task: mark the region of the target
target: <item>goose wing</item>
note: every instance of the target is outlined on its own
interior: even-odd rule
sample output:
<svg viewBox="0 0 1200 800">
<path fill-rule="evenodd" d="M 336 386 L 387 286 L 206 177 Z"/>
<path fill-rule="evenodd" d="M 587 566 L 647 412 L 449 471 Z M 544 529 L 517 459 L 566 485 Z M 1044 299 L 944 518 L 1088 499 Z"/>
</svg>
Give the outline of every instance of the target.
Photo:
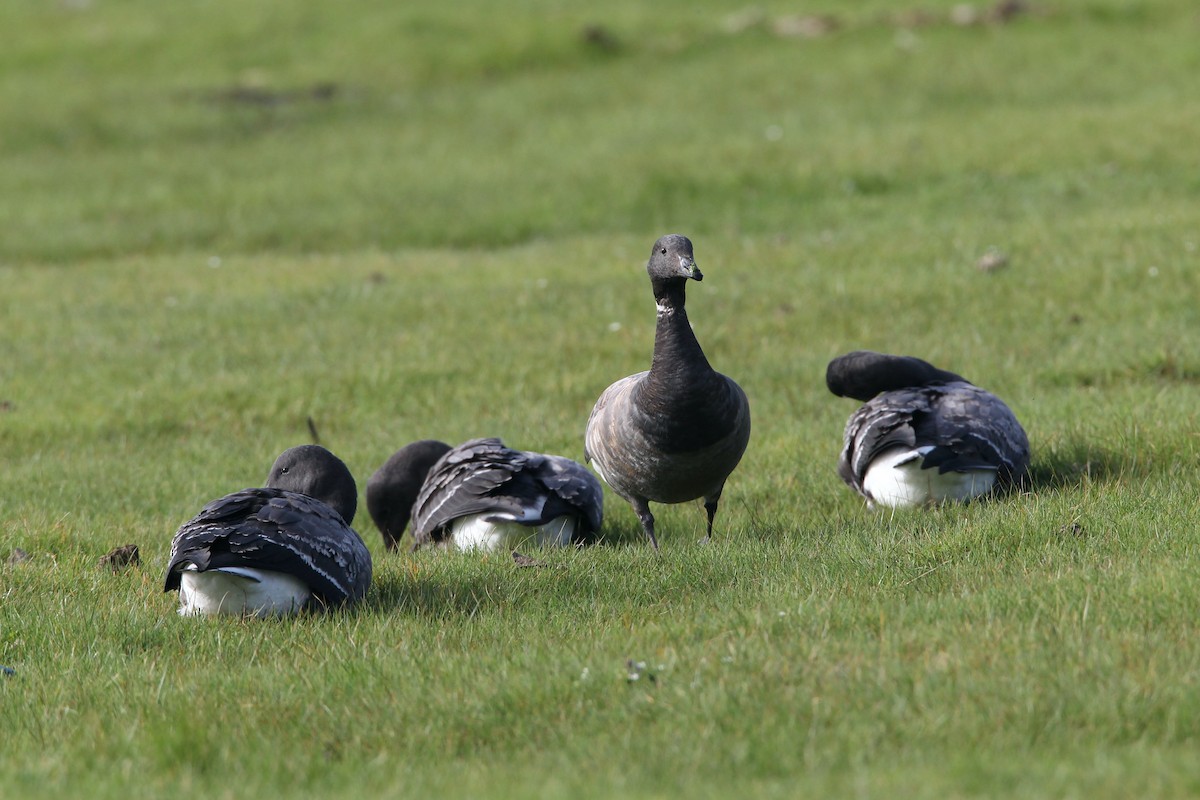
<svg viewBox="0 0 1200 800">
<path fill-rule="evenodd" d="M 918 440 L 928 435 L 936 446 L 925 458 L 926 468 L 937 467 L 940 473 L 977 468 L 996 468 L 1004 482 L 1018 481 L 1028 469 L 1030 450 L 1026 433 L 1009 407 L 994 394 L 968 383 L 951 383 L 933 389 L 941 391 L 936 414 L 932 415 L 933 433 L 927 434 L 918 429 Z"/>
<path fill-rule="evenodd" d="M 630 400 L 631 391 L 649 374 L 647 370 L 618 380 L 605 389 L 596 402 L 590 414 L 585 431 L 585 459 L 590 463 L 594 463 L 603 476 L 609 454 L 610 442 L 619 440 L 621 426 L 629 425 L 628 415 L 637 411 L 636 407 Z"/>
<path fill-rule="evenodd" d="M 432 468 L 414 505 L 412 524 L 416 546 L 440 540 L 445 529 L 454 519 L 474 514 L 487 513 L 526 525 L 539 525 L 565 514 L 583 517 L 593 534 L 602 522 L 602 490 L 598 482 L 583 466 L 566 458 L 512 450 L 496 438 L 470 440 L 451 450 Z"/>
<path fill-rule="evenodd" d="M 454 519 L 475 513 L 494 512 L 516 520 L 527 515 L 523 499 L 514 493 L 513 479 L 525 470 L 529 462 L 527 454 L 507 448 L 498 438 L 469 440 L 447 452 L 431 469 L 413 507 L 414 547 L 440 540 L 445 527 Z"/>
<path fill-rule="evenodd" d="M 575 461 L 561 456 L 548 455 L 541 458 L 537 471 L 537 481 L 551 494 L 543 510 L 542 516 L 549 520 L 564 514 L 573 514 L 584 522 L 587 529 L 585 535 L 589 538 L 599 531 L 603 518 L 603 490 L 599 481 L 587 468 Z"/>
</svg>

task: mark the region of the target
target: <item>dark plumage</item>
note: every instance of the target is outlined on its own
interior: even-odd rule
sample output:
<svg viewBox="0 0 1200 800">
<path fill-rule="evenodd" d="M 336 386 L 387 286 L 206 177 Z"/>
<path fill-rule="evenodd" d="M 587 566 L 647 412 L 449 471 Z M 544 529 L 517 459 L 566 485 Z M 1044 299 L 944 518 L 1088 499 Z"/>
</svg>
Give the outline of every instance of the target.
<svg viewBox="0 0 1200 800">
<path fill-rule="evenodd" d="M 442 444 L 443 454 L 430 468 L 425 458 L 414 458 L 393 456 L 372 478 L 374 484 L 392 486 L 391 502 L 404 503 L 410 495 L 416 498 L 409 504 L 415 548 L 432 543 L 450 544 L 462 549 L 513 549 L 532 540 L 543 545 L 591 542 L 602 524 L 603 493 L 598 481 L 584 466 L 564 457 L 510 449 L 496 438 L 470 440 L 454 448 Z M 379 492 L 380 503 L 367 499 L 375 518 L 389 520 L 386 535 L 398 539 L 404 528 L 394 521 L 407 518 L 409 513 L 386 507 Z M 426 456 L 434 449 L 425 446 Z"/>
<path fill-rule="evenodd" d="M 748 399 L 736 382 L 711 368 L 693 332 L 685 310 L 685 290 L 687 279 L 702 280 L 703 276 L 694 261 L 692 243 L 682 235 L 667 235 L 655 242 L 647 268 L 657 306 L 657 322 L 651 369 L 616 381 L 602 393 L 591 412 L 585 435 L 585 456 L 612 488 L 632 505 L 652 546 L 658 547 L 648 502 L 679 503 L 703 497 L 707 516 L 707 539 L 711 537 L 713 521 L 726 480 L 739 462 L 748 444 L 751 424 Z"/>
<path fill-rule="evenodd" d="M 398 450 L 369 478 L 366 488 L 366 502 L 369 513 L 380 532 L 388 549 L 395 549 L 410 520 L 413 505 L 432 466 L 451 448 L 448 444 L 434 440 L 421 440 L 410 444 Z"/>
<path fill-rule="evenodd" d="M 181 614 L 207 614 L 218 613 L 267 615 L 292 613 L 312 601 L 327 606 L 362 600 L 370 584 L 372 571 L 370 553 L 350 525 L 355 515 L 358 494 L 352 477 L 342 460 L 318 445 L 305 445 L 285 451 L 274 463 L 266 487 L 241 490 L 208 503 L 195 518 L 181 526 L 173 539 L 163 591 L 181 591 Z"/>
<path fill-rule="evenodd" d="M 848 353 L 832 360 L 827 367 L 826 382 L 829 390 L 837 396 L 848 397 L 865 402 L 879 394 L 905 388 L 957 382 L 968 383 L 965 379 L 954 373 L 942 370 L 917 357 L 888 355 L 866 350 Z"/>
<path fill-rule="evenodd" d="M 1011 411 L 1000 399 L 956 374 L 939 369 L 920 359 L 858 350 L 830 361 L 825 377 L 832 393 L 866 401 L 847 421 L 838 467 L 839 476 L 872 504 L 891 506 L 919 505 L 947 500 L 965 500 L 1021 482 L 1030 463 L 1027 435 Z"/>
</svg>

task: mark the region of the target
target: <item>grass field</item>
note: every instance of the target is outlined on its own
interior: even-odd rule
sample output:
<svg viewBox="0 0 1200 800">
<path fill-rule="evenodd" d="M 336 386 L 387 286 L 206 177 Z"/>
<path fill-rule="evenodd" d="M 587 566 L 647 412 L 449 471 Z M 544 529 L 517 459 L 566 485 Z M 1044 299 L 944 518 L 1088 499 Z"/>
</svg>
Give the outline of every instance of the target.
<svg viewBox="0 0 1200 800">
<path fill-rule="evenodd" d="M 418 797 L 1193 796 L 1200 794 L 1200 216 L 1200 12 L 1188 1 L 1045 0 L 1006 20 L 943 2 L 679 3 L 461 3 L 9 0 L 0 11 L 0 431 L 0 666 L 0 794 L 6 797 Z M 699 546 L 704 513 L 695 503 L 658 512 L 661 558 L 646 547 L 631 509 L 609 493 L 603 544 L 589 550 L 539 553 L 547 568 L 518 570 L 506 557 L 386 553 L 365 512 L 355 524 L 375 554 L 375 583 L 363 608 L 284 621 L 181 620 L 160 584 L 172 532 L 212 497 L 262 482 L 275 454 L 309 438 L 308 419 L 362 483 L 396 447 L 415 439 L 501 435 L 509 445 L 581 457 L 585 415 L 605 385 L 648 365 L 655 317 L 643 263 L 656 236 L 688 233 L 706 280 L 689 288 L 689 314 L 711 362 L 747 389 L 755 421 L 750 449 L 725 491 L 713 545 Z M 1025 423 L 1034 451 L 1031 490 L 992 503 L 896 514 L 869 513 L 833 473 L 844 421 L 855 405 L 825 391 L 824 363 L 856 347 L 917 354 L 999 393 Z M 127 542 L 141 546 L 142 566 L 112 575 L 97 559 Z M 991 250 L 1008 260 L 994 272 L 976 266 Z"/>
</svg>

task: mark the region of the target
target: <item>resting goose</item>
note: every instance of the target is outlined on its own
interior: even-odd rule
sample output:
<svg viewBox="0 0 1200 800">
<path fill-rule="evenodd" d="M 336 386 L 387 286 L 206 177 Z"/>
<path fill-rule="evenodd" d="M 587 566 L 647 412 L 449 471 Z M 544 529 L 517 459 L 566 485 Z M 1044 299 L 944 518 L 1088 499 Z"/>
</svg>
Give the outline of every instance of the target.
<svg viewBox="0 0 1200 800">
<path fill-rule="evenodd" d="M 381 534 L 387 549 L 394 550 L 410 521 L 413 506 L 427 475 L 433 466 L 451 447 L 444 442 L 433 440 L 421 440 L 404 446 L 394 453 L 368 480 L 366 487 L 366 502 L 369 513 Z"/>
<path fill-rule="evenodd" d="M 597 479 L 582 465 L 564 457 L 510 449 L 497 438 L 474 439 L 452 448 L 440 443 L 416 443 L 399 451 L 371 478 L 369 485 L 393 487 L 389 495 L 381 491 L 367 493 L 369 507 L 386 540 L 398 541 L 411 514 L 415 549 L 430 543 L 444 544 L 462 550 L 511 550 L 523 545 L 553 546 L 591 541 L 602 524 L 603 491 Z M 442 455 L 429 467 L 428 454 L 436 449 L 432 444 L 442 447 Z"/>
<path fill-rule="evenodd" d="M 740 461 L 749 441 L 751 424 L 748 399 L 736 382 L 711 368 L 693 332 L 685 310 L 686 280 L 704 278 L 694 261 L 692 243 L 684 236 L 674 234 L 661 237 L 654 245 L 647 267 L 657 307 L 655 342 L 650 370 L 617 380 L 602 393 L 592 410 L 585 433 L 585 454 L 590 463 L 615 492 L 631 504 L 651 544 L 658 549 L 649 502 L 676 504 L 703 497 L 707 516 L 706 542 L 711 538 L 713 521 L 726 480 Z"/>
<path fill-rule="evenodd" d="M 1009 408 L 1000 399 L 954 373 L 937 368 L 918 358 L 857 351 L 835 358 L 827 367 L 826 383 L 832 393 L 865 402 L 847 421 L 837 474 L 873 506 L 916 506 L 945 501 L 963 501 L 1020 483 L 1028 467 L 1030 450 L 1025 432 Z"/>
<path fill-rule="evenodd" d="M 350 525 L 356 512 L 357 492 L 354 480 L 343 461 L 319 445 L 304 445 L 286 450 L 273 464 L 265 488 L 252 488 L 229 494 L 206 505 L 195 518 L 181 526 L 173 539 L 163 591 L 180 591 L 180 615 L 251 615 L 261 617 L 292 614 L 309 605 L 332 606 L 362 600 L 370 584 L 372 573 L 370 552 Z"/>
</svg>

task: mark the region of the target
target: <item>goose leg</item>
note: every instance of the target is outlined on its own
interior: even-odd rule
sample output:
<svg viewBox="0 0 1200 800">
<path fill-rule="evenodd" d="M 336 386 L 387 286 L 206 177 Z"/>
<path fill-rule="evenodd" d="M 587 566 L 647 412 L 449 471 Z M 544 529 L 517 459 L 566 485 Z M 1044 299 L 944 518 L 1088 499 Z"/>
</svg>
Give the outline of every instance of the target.
<svg viewBox="0 0 1200 800">
<path fill-rule="evenodd" d="M 660 550 L 654 533 L 654 518 L 645 499 L 639 498 L 635 498 L 630 501 L 633 509 L 639 518 L 645 533 L 656 552 Z"/>
<path fill-rule="evenodd" d="M 699 542 L 706 545 L 711 539 L 713 523 L 721 494 L 720 489 L 716 494 L 711 496 L 705 497 L 704 507 L 707 514 L 707 529 L 706 536 Z"/>
</svg>

